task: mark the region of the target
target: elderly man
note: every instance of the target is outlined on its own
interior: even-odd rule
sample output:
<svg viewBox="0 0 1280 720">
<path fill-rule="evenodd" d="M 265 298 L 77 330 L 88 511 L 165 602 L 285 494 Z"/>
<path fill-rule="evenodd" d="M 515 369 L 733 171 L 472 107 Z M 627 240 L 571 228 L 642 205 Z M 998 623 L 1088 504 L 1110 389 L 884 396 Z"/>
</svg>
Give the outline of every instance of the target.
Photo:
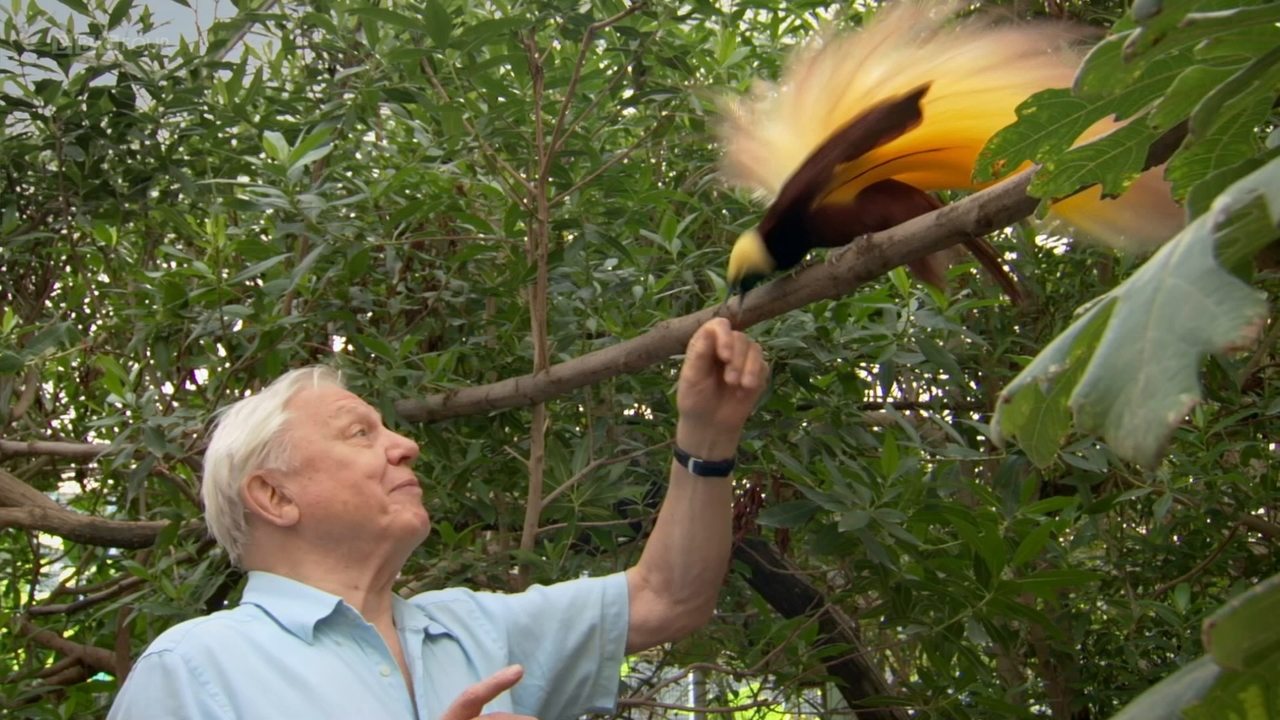
<svg viewBox="0 0 1280 720">
<path fill-rule="evenodd" d="M 314 367 L 290 372 L 257 395 L 233 404 L 217 422 L 206 456 L 203 491 L 209 527 L 217 540 L 249 575 L 240 606 L 179 624 L 160 635 L 140 657 L 111 710 L 111 718 L 406 718 L 450 720 L 535 718 L 553 720 L 614 707 L 622 655 L 678 639 L 704 624 L 712 613 L 730 555 L 731 487 L 728 477 L 742 428 L 767 382 L 767 367 L 758 345 L 720 318 L 703 325 L 690 340 L 677 386 L 676 450 L 666 499 L 637 565 L 618 575 L 575 580 L 508 595 L 451 588 L 401 600 L 391 589 L 405 561 L 427 536 L 431 524 L 412 465 L 419 452 L 414 442 L 384 427 L 376 410 L 341 386 L 333 372 Z"/>
</svg>

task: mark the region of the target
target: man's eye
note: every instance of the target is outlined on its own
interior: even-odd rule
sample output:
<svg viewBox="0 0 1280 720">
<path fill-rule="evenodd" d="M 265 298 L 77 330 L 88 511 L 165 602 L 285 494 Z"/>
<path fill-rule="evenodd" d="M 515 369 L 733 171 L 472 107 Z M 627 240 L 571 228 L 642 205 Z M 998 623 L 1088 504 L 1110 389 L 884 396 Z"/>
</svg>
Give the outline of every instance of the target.
<svg viewBox="0 0 1280 720">
<path fill-rule="evenodd" d="M 351 434 L 352 437 L 365 437 L 369 435 L 368 429 L 362 426 L 358 426 L 354 428 Z"/>
</svg>

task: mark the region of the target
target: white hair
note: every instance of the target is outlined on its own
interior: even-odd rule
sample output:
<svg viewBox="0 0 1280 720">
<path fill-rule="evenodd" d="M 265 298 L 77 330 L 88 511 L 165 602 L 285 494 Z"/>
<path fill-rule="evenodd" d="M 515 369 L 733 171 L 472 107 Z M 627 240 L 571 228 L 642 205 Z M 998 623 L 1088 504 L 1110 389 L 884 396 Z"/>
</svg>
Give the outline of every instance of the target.
<svg viewBox="0 0 1280 720">
<path fill-rule="evenodd" d="M 290 371 L 277 379 L 260 392 L 235 402 L 218 412 L 204 457 L 202 491 L 206 522 L 209 532 L 228 554 L 233 565 L 241 566 L 248 537 L 248 526 L 242 492 L 245 480 L 254 472 L 266 469 L 286 470 L 292 461 L 289 439 L 284 431 L 289 414 L 285 407 L 297 390 L 325 385 L 343 386 L 340 374 L 330 367 L 310 366 Z"/>
</svg>

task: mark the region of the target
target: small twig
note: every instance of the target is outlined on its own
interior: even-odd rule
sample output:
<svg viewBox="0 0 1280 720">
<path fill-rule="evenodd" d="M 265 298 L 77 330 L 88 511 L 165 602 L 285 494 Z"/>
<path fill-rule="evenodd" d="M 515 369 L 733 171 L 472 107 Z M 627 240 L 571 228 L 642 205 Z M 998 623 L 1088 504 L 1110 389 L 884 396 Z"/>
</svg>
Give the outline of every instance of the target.
<svg viewBox="0 0 1280 720">
<path fill-rule="evenodd" d="M 581 189 L 607 170 L 628 157 L 638 149 L 643 146 L 645 141 L 667 126 L 670 122 L 664 119 L 653 126 L 635 143 L 613 156 L 576 182 L 569 188 L 553 196 L 549 204 L 554 205 L 558 204 Z"/>
<path fill-rule="evenodd" d="M 1258 344 L 1256 351 L 1247 364 L 1241 371 L 1237 379 L 1238 383 L 1242 384 L 1252 376 L 1263 368 L 1263 362 L 1268 356 L 1267 350 L 1280 339 L 1280 319 L 1273 318 L 1271 327 Z"/>
<path fill-rule="evenodd" d="M 27 368 L 23 382 L 23 389 L 17 402 L 10 411 L 9 423 L 20 420 L 27 412 L 35 400 L 39 386 L 39 372 L 37 366 L 33 364 Z"/>
<path fill-rule="evenodd" d="M 637 522 L 644 523 L 651 521 L 656 516 L 656 512 L 649 515 L 641 517 L 606 521 L 585 521 L 557 523 L 540 527 L 537 531 L 539 534 L 569 527 L 602 527 L 622 525 L 629 525 Z"/>
<path fill-rule="evenodd" d="M 1239 532 L 1242 524 L 1237 522 L 1231 529 L 1221 542 L 1217 545 L 1213 551 L 1194 567 L 1186 573 L 1155 588 L 1150 595 L 1153 599 L 1161 596 L 1181 583 L 1190 580 L 1202 572 L 1217 559 Z"/>
<path fill-rule="evenodd" d="M 479 144 L 486 158 L 504 171 L 509 179 L 518 184 L 523 193 L 519 192 L 504 181 L 509 199 L 526 209 L 529 207 L 527 196 L 532 194 L 533 190 L 532 184 L 491 147 L 464 113 L 460 118 L 463 125 Z M 451 104 L 452 100 L 432 69 L 429 62 L 425 58 L 418 64 L 436 91 L 447 104 Z M 499 178 L 507 177 L 500 173 Z"/>
<path fill-rule="evenodd" d="M 542 499 L 540 510 L 545 510 L 552 501 L 600 468 L 628 460 L 671 444 L 670 439 L 659 444 L 620 455 L 607 458 L 598 458 L 590 462 L 570 478 L 547 494 Z"/>
<path fill-rule="evenodd" d="M 44 616 L 73 613 L 83 609 L 115 598 L 126 594 L 132 590 L 146 584 L 146 580 L 142 578 L 133 576 L 127 576 L 117 584 L 105 590 L 84 597 L 80 599 L 69 603 L 42 605 L 35 605 L 28 608 L 27 613 L 32 616 Z"/>
<path fill-rule="evenodd" d="M 572 104 L 586 58 L 592 44 L 595 34 L 617 23 L 638 11 L 645 5 L 644 0 L 640 0 L 609 18 L 590 24 L 582 36 L 580 49 L 557 116 L 550 138 L 549 151 L 542 159 L 539 169 L 539 175 L 545 175 L 548 171 L 550 162 L 563 142 L 565 130 L 564 124 Z M 602 92 L 600 98 L 607 94 Z M 540 104 L 535 103 L 535 108 Z"/>
<path fill-rule="evenodd" d="M 754 701 L 740 705 L 701 707 L 650 700 L 643 700 L 624 698 L 618 700 L 619 706 L 638 707 L 648 707 L 673 710 L 691 713 L 722 714 L 727 714 L 755 708 L 779 705 L 781 701 L 777 699 L 767 699 Z"/>
</svg>

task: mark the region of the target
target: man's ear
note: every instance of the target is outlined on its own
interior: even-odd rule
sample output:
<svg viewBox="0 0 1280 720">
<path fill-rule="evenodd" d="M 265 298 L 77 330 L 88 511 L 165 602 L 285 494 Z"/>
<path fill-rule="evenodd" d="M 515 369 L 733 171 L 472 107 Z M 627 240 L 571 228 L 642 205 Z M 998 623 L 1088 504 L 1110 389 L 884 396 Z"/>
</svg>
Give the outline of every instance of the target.
<svg viewBox="0 0 1280 720">
<path fill-rule="evenodd" d="M 282 485 L 279 473 L 266 470 L 256 472 L 249 476 L 243 487 L 242 493 L 247 512 L 272 525 L 280 527 L 289 527 L 295 525 L 300 517 L 300 509 Z"/>
</svg>

